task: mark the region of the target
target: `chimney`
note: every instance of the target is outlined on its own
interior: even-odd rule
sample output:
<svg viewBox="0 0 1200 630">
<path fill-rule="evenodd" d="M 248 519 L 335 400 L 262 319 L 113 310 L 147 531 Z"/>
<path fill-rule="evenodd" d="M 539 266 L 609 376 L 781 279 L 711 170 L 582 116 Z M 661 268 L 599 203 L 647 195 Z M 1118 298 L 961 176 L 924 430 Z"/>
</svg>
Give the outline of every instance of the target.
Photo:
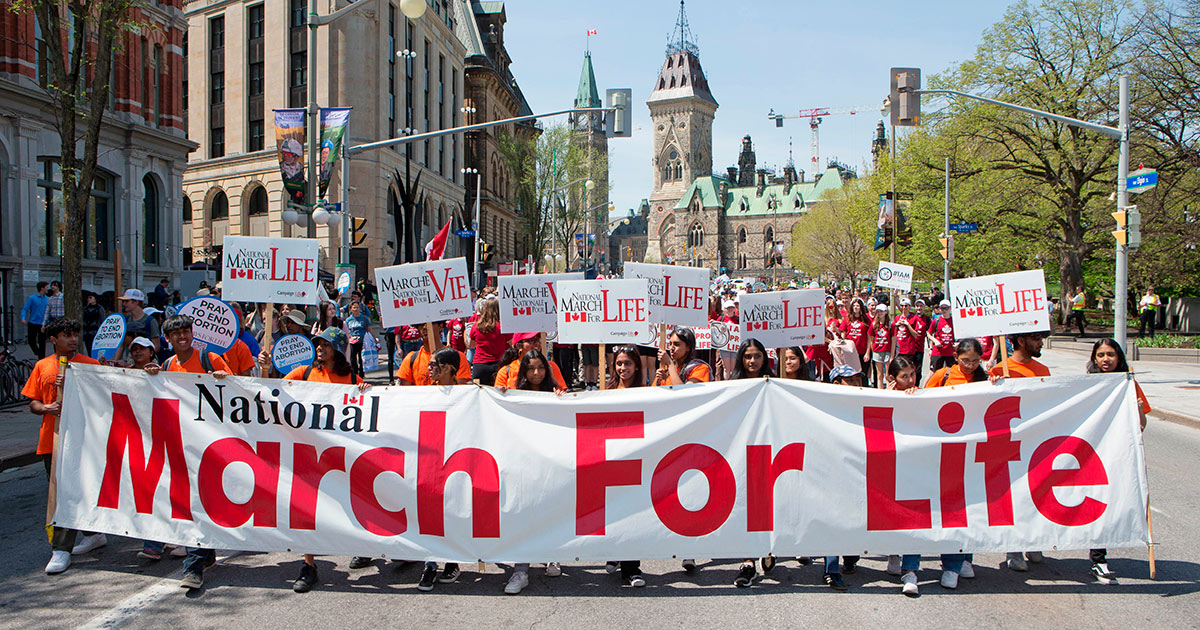
<svg viewBox="0 0 1200 630">
<path fill-rule="evenodd" d="M 784 183 L 785 187 L 790 188 L 793 184 L 797 183 L 796 176 L 796 171 L 795 166 L 789 165 L 784 167 Z"/>
<path fill-rule="evenodd" d="M 761 197 L 766 186 L 766 179 L 767 171 L 764 169 L 758 169 L 756 172 L 757 179 L 756 180 L 756 196 Z"/>
<path fill-rule="evenodd" d="M 804 183 L 805 179 L 805 171 L 801 169 L 801 170 L 798 171 L 797 176 L 797 183 Z"/>
<path fill-rule="evenodd" d="M 726 171 L 727 179 L 732 183 L 736 184 L 738 179 L 738 167 L 727 167 Z"/>
</svg>

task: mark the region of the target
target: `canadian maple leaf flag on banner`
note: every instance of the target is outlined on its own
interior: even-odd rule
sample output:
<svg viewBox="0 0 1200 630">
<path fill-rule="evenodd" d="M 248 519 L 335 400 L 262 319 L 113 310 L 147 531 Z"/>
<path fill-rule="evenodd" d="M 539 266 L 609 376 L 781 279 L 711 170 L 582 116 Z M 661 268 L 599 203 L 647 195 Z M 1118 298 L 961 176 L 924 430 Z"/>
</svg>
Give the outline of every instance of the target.
<svg viewBox="0 0 1200 630">
<path fill-rule="evenodd" d="M 443 227 L 425 246 L 426 260 L 430 261 L 434 261 L 442 259 L 451 225 L 449 219 Z"/>
</svg>

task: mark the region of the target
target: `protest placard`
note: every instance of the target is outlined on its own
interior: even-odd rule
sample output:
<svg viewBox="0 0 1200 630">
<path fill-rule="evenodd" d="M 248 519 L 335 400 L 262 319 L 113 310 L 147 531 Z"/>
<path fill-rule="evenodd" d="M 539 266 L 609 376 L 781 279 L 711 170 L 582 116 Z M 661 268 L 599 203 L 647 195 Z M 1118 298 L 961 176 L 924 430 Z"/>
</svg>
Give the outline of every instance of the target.
<svg viewBox="0 0 1200 630">
<path fill-rule="evenodd" d="M 620 280 L 578 280 L 562 281 L 558 282 L 559 342 L 564 343 L 601 343 L 605 344 L 644 343 L 650 339 L 648 314 L 648 281 L 644 279 L 624 279 Z"/>
<path fill-rule="evenodd" d="M 240 322 L 232 306 L 218 298 L 210 296 L 197 296 L 180 305 L 178 314 L 193 317 L 193 346 L 198 350 L 205 350 L 219 354 L 227 352 L 235 343 L 240 333 Z"/>
<path fill-rule="evenodd" d="M 551 333 L 557 330 L 557 283 L 566 280 L 583 280 L 585 275 L 581 272 L 571 273 L 507 276 L 498 277 L 498 298 L 500 302 L 500 327 L 506 333 L 537 332 Z"/>
<path fill-rule="evenodd" d="M 379 295 L 380 317 L 385 328 L 444 320 L 469 314 L 473 311 L 465 258 L 459 258 L 412 263 L 374 269 Z"/>
<path fill-rule="evenodd" d="M 710 341 L 712 348 L 720 350 L 737 351 L 741 342 L 739 326 L 735 324 L 712 320 L 709 323 Z"/>
<path fill-rule="evenodd" d="M 639 278 L 648 280 L 649 310 L 649 322 L 659 324 L 700 328 L 706 325 L 708 318 L 708 297 L 710 271 L 704 268 L 627 262 L 624 266 L 624 278 L 629 279 Z"/>
<path fill-rule="evenodd" d="M 318 243 L 315 239 L 226 236 L 224 240 L 222 298 L 230 300 L 276 303 L 317 304 Z"/>
<path fill-rule="evenodd" d="M 1050 330 L 1050 318 L 1043 270 L 1034 270 L 969 278 L 951 279 L 949 289 L 956 338 L 980 337 Z"/>
<path fill-rule="evenodd" d="M 768 348 L 780 348 L 824 343 L 825 321 L 824 311 L 825 293 L 821 288 L 759 293 L 748 293 L 741 296 L 739 328 L 741 339 L 754 338 Z"/>
<path fill-rule="evenodd" d="M 876 286 L 895 289 L 906 292 L 911 290 L 913 275 L 913 267 L 884 261 L 879 261 L 877 275 L 877 279 Z"/>
<path fill-rule="evenodd" d="M 315 349 L 313 343 L 307 338 L 302 335 L 294 334 L 289 334 L 275 341 L 272 351 L 272 363 L 281 374 L 286 375 L 296 367 L 311 365 L 315 358 Z"/>
<path fill-rule="evenodd" d="M 95 359 L 112 359 L 123 342 L 126 332 L 126 321 L 124 316 L 118 313 L 113 313 L 103 320 L 95 336 L 89 349 L 91 357 Z"/>
</svg>

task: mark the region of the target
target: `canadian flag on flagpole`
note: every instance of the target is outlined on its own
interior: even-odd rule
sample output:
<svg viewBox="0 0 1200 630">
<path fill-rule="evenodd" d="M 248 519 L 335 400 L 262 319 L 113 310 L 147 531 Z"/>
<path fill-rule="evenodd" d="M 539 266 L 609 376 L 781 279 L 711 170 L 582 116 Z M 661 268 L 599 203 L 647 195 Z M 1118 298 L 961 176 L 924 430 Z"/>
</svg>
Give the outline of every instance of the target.
<svg viewBox="0 0 1200 630">
<path fill-rule="evenodd" d="M 439 260 L 443 257 L 452 221 L 448 221 L 443 227 L 425 246 L 426 260 L 431 261 Z"/>
<path fill-rule="evenodd" d="M 597 31 L 593 29 L 591 29 L 587 30 L 587 36 L 596 35 L 597 33 Z"/>
</svg>

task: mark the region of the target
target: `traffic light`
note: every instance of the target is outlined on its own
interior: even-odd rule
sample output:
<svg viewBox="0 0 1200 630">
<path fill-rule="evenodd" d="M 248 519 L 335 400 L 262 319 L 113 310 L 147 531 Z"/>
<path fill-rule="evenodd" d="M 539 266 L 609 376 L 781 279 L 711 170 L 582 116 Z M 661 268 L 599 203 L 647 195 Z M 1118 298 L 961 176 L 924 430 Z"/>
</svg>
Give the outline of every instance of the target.
<svg viewBox="0 0 1200 630">
<path fill-rule="evenodd" d="M 1111 213 L 1119 228 L 1112 233 L 1118 244 L 1127 246 L 1131 251 L 1140 248 L 1140 214 L 1136 205 L 1132 206 L 1127 206 L 1124 210 Z"/>
<path fill-rule="evenodd" d="M 606 89 L 606 106 L 614 109 L 605 113 L 606 136 L 611 138 L 616 137 L 627 138 L 631 137 L 631 114 L 632 92 L 630 88 Z"/>
<path fill-rule="evenodd" d="M 480 261 L 483 263 L 487 263 L 491 261 L 494 255 L 494 253 L 490 244 L 486 242 L 482 242 L 480 248 Z"/>
<path fill-rule="evenodd" d="M 891 125 L 896 126 L 919 126 L 921 114 L 921 100 L 918 92 L 921 88 L 921 70 L 917 68 L 891 68 L 890 75 L 890 93 Z"/>
<path fill-rule="evenodd" d="M 363 245 L 367 238 L 367 234 L 364 229 L 368 219 L 361 217 L 352 217 L 351 226 L 351 232 L 350 243 L 352 247 L 358 247 Z"/>
<path fill-rule="evenodd" d="M 954 239 L 952 235 L 940 234 L 940 241 L 942 248 L 940 251 L 942 257 L 948 261 L 952 261 L 954 257 Z"/>
</svg>

